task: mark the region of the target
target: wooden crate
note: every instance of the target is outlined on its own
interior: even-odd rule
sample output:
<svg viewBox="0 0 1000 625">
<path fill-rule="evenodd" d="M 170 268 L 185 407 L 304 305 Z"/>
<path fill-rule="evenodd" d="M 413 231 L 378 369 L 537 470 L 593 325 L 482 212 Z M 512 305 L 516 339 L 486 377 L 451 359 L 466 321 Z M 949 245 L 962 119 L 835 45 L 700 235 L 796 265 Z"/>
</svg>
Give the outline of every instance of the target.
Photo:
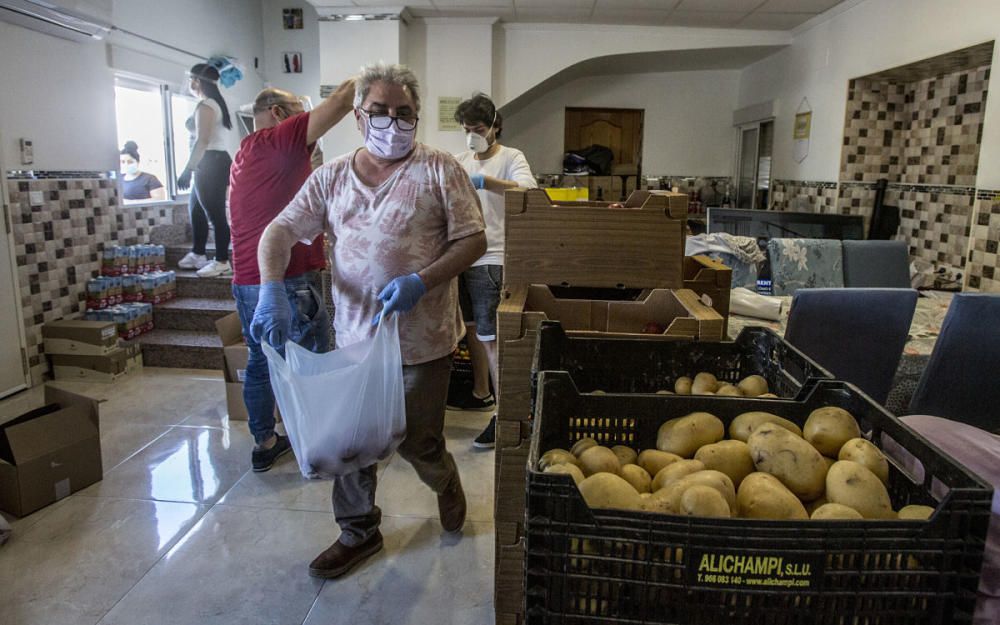
<svg viewBox="0 0 1000 625">
<path fill-rule="evenodd" d="M 531 380 L 530 375 L 538 327 L 543 319 L 561 320 L 567 331 L 576 333 L 597 332 L 607 336 L 638 337 L 651 340 L 693 339 L 715 341 L 723 339 L 724 320 L 720 314 L 703 303 L 695 292 L 685 289 L 653 289 L 640 301 L 573 300 L 556 298 L 548 287 L 541 285 L 513 286 L 505 290 L 498 311 L 498 337 L 499 369 L 498 420 L 526 421 L 530 419 Z M 661 335 L 643 334 L 646 324 L 654 321 L 666 327 Z"/>
<path fill-rule="evenodd" d="M 523 613 L 514 614 L 512 613 L 502 613 L 497 610 L 495 617 L 495 625 L 524 625 L 524 620 Z"/>
<path fill-rule="evenodd" d="M 732 270 L 722 263 L 707 256 L 697 255 L 684 258 L 683 283 L 685 288 L 693 291 L 707 304 L 717 311 L 723 319 L 723 338 L 728 337 L 728 321 L 730 305 Z"/>
<path fill-rule="evenodd" d="M 520 446 L 498 450 L 496 456 L 494 518 L 496 523 L 523 523 L 525 506 L 526 490 L 526 467 L 529 445 L 529 440 L 524 440 Z"/>
<path fill-rule="evenodd" d="M 664 192 L 635 191 L 622 208 L 609 208 L 610 202 L 582 201 L 553 204 L 543 190 L 508 190 L 505 195 L 506 214 L 504 280 L 507 285 L 539 284 L 571 286 L 641 288 L 681 288 L 687 206 L 687 195 Z"/>
<path fill-rule="evenodd" d="M 513 545 L 500 547 L 495 575 L 495 589 L 494 600 L 496 613 L 523 615 L 525 599 L 525 554 L 524 539 Z"/>
</svg>

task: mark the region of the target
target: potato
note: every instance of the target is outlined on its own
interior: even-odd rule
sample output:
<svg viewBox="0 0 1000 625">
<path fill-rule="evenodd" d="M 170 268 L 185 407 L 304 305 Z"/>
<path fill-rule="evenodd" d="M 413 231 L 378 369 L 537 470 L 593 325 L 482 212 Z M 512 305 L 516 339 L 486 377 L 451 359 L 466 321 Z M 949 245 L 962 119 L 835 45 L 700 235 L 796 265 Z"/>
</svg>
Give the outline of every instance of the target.
<svg viewBox="0 0 1000 625">
<path fill-rule="evenodd" d="M 682 417 L 670 420 L 660 426 L 657 437 L 657 449 L 676 454 L 685 458 L 691 458 L 701 446 L 713 443 L 723 439 L 725 435 L 725 428 L 721 420 L 713 415 L 703 412 L 695 412 Z"/>
<path fill-rule="evenodd" d="M 844 505 L 835 503 L 826 503 L 812 512 L 810 518 L 814 520 L 832 520 L 836 519 L 851 520 L 858 520 L 863 519 L 862 515 L 854 509 Z"/>
<path fill-rule="evenodd" d="M 552 465 L 544 469 L 544 473 L 561 474 L 570 475 L 577 486 L 585 479 L 583 473 L 579 467 L 574 464 L 567 463 L 561 464 Z"/>
<path fill-rule="evenodd" d="M 644 511 L 662 514 L 675 514 L 678 512 L 669 508 L 667 499 L 661 494 L 658 497 L 657 493 L 650 493 L 648 497 L 644 497 L 640 496 L 640 509 Z"/>
<path fill-rule="evenodd" d="M 677 379 L 674 384 L 674 392 L 679 395 L 691 395 L 692 381 L 690 377 L 683 376 Z"/>
<path fill-rule="evenodd" d="M 737 387 L 730 384 L 722 384 L 716 392 L 715 394 L 720 396 L 741 397 L 744 395 Z"/>
<path fill-rule="evenodd" d="M 708 392 L 714 393 L 719 388 L 719 383 L 717 379 L 712 373 L 702 372 L 696 375 L 692 383 L 691 390 L 691 395 L 704 394 Z"/>
<path fill-rule="evenodd" d="M 601 472 L 607 472 L 617 475 L 620 471 L 620 464 L 617 457 L 612 450 L 602 446 L 592 446 L 583 451 L 579 457 L 579 462 L 584 474 L 588 477 Z"/>
<path fill-rule="evenodd" d="M 570 450 L 571 453 L 578 457 L 588 448 L 599 445 L 599 443 L 594 439 L 590 437 L 584 437 L 574 443 Z"/>
<path fill-rule="evenodd" d="M 795 520 L 806 520 L 808 516 L 801 501 L 776 478 L 770 474 L 759 472 L 755 472 L 746 477 L 742 482 L 737 494 L 737 499 L 739 515 L 745 518 L 780 520 L 786 519 Z"/>
<path fill-rule="evenodd" d="M 666 466 L 682 459 L 679 455 L 673 454 L 653 449 L 647 449 L 640 453 L 636 463 L 652 476 L 655 476 L 660 470 Z"/>
<path fill-rule="evenodd" d="M 884 519 L 897 518 L 892 506 L 886 487 L 874 473 L 862 465 L 852 461 L 837 461 L 830 469 L 826 477 L 826 497 L 830 502 L 843 504 L 856 510 L 866 519 Z"/>
<path fill-rule="evenodd" d="M 700 485 L 694 485 L 684 491 L 681 496 L 678 508 L 678 513 L 683 515 L 705 517 L 719 517 L 726 518 L 731 516 L 730 507 L 722 495 L 712 487 Z"/>
<path fill-rule="evenodd" d="M 598 473 L 588 477 L 581 482 L 578 487 L 587 505 L 592 508 L 610 508 L 634 510 L 639 509 L 641 499 L 638 492 L 624 479 L 611 473 Z"/>
<path fill-rule="evenodd" d="M 839 407 L 828 406 L 814 410 L 807 419 L 803 428 L 803 437 L 824 455 L 833 458 L 838 457 L 840 448 L 849 440 L 860 437 L 860 429 L 856 420 L 850 413 Z"/>
<path fill-rule="evenodd" d="M 649 490 L 654 493 L 669 485 L 687 475 L 700 471 L 705 470 L 704 464 L 696 460 L 680 460 L 664 467 L 654 476 Z"/>
<path fill-rule="evenodd" d="M 702 462 L 707 469 L 717 470 L 727 475 L 737 488 L 744 478 L 756 470 L 749 447 L 745 442 L 734 440 L 723 440 L 718 442 L 701 447 L 695 454 L 694 459 Z"/>
<path fill-rule="evenodd" d="M 847 460 L 856 462 L 866 467 L 874 473 L 884 484 L 888 484 L 889 474 L 888 460 L 881 450 L 869 441 L 863 438 L 852 438 L 842 446 L 838 454 L 838 460 Z"/>
<path fill-rule="evenodd" d="M 551 466 L 563 464 L 569 464 L 578 465 L 578 458 L 570 452 L 563 449 L 556 448 L 548 451 L 543 454 L 539 460 L 539 468 L 544 471 Z"/>
<path fill-rule="evenodd" d="M 666 499 L 668 509 L 679 512 L 681 508 L 680 499 L 687 490 L 696 485 L 707 486 L 717 491 L 725 500 L 730 510 L 736 509 L 736 490 L 728 476 L 720 472 L 712 470 L 702 470 L 682 477 L 671 483 L 663 489 L 654 493 L 654 497 Z"/>
<path fill-rule="evenodd" d="M 801 437 L 803 432 L 796 424 L 775 414 L 761 411 L 752 411 L 738 415 L 731 423 L 729 427 L 729 435 L 731 439 L 738 440 L 746 442 L 753 431 L 759 426 L 764 423 L 775 423 L 795 434 Z"/>
<path fill-rule="evenodd" d="M 810 516 L 820 507 L 828 503 L 829 503 L 824 495 L 813 501 L 808 502 L 804 504 L 805 509 Z"/>
<path fill-rule="evenodd" d="M 655 391 L 655 394 L 660 395 L 673 395 L 674 393 L 675 392 L 669 390 L 663 389 Z"/>
<path fill-rule="evenodd" d="M 821 456 L 824 462 L 826 467 L 826 471 L 828 472 L 830 467 L 838 460 L 831 458 L 825 456 Z"/>
<path fill-rule="evenodd" d="M 764 423 L 755 429 L 747 441 L 756 469 L 771 474 L 777 478 L 796 496 L 806 501 L 810 501 L 823 495 L 825 486 L 826 464 L 818 451 L 804 440 L 775 423 Z"/>
<path fill-rule="evenodd" d="M 923 505 L 908 505 L 899 510 L 897 517 L 902 520 L 925 520 L 930 518 L 935 511 L 935 508 Z"/>
<path fill-rule="evenodd" d="M 649 493 L 652 480 L 651 476 L 643 469 L 639 466 L 634 464 L 627 464 L 621 467 L 621 476 L 635 488 L 640 494 Z"/>
<path fill-rule="evenodd" d="M 760 395 L 756 396 L 759 398 L 779 398 L 779 396 L 773 393 L 765 393 Z"/>
<path fill-rule="evenodd" d="M 614 445 L 611 449 L 614 454 L 618 457 L 620 465 L 623 466 L 629 464 L 635 464 L 637 459 L 637 453 L 630 447 L 622 445 Z"/>
<path fill-rule="evenodd" d="M 751 375 L 746 377 L 738 383 L 737 387 L 743 395 L 750 397 L 756 397 L 764 394 L 769 393 L 768 383 L 766 379 L 759 375 Z"/>
</svg>

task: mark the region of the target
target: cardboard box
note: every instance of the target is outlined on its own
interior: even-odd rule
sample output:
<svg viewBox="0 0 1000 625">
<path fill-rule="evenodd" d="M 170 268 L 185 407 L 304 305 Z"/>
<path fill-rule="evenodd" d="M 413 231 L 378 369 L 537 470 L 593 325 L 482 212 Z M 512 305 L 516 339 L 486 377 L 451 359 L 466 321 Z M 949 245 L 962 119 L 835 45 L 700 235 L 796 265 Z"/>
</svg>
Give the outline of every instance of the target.
<svg viewBox="0 0 1000 625">
<path fill-rule="evenodd" d="M 44 392 L 44 405 L 27 413 L 19 415 L 0 415 L 0 508 L 12 514 L 22 517 L 99 481 L 102 477 L 102 469 L 98 405 L 96 400 L 46 385 Z"/>
<path fill-rule="evenodd" d="M 579 287 L 633 288 L 683 288 L 682 264 L 687 211 L 687 195 L 642 191 L 633 192 L 622 208 L 610 208 L 611 202 L 586 201 L 555 203 L 540 189 L 510 190 L 505 193 L 505 246 L 504 283 L 510 285 L 540 284 Z"/>
<path fill-rule="evenodd" d="M 243 383 L 245 379 L 245 371 L 249 356 L 249 350 L 243 339 L 241 322 L 237 313 L 232 313 L 214 322 L 223 345 L 224 375 L 226 387 L 227 408 L 230 420 L 248 421 L 249 417 L 243 398 Z"/>
<path fill-rule="evenodd" d="M 43 324 L 42 333 L 44 340 L 44 349 L 47 354 L 55 354 L 101 356 L 111 353 L 118 348 L 118 339 L 116 327 L 113 322 L 97 321 L 90 321 L 79 319 L 64 319 Z"/>
<path fill-rule="evenodd" d="M 692 339 L 718 341 L 723 339 L 723 318 L 713 309 L 704 304 L 694 292 L 686 289 L 673 290 L 653 289 L 640 301 L 622 301 L 557 299 L 546 285 L 513 286 L 504 292 L 498 311 L 499 382 L 498 419 L 523 421 L 530 418 L 531 368 L 537 337 L 537 329 L 543 319 L 560 320 L 569 333 L 597 332 L 610 336 L 656 340 Z M 659 335 L 642 333 L 649 322 L 657 322 L 665 328 Z"/>
<path fill-rule="evenodd" d="M 131 371 L 135 370 L 135 355 L 133 346 L 128 349 L 118 348 L 112 352 L 104 355 L 74 355 L 56 354 L 50 356 L 55 379 L 75 379 L 96 382 L 111 383 L 126 375 Z"/>
</svg>

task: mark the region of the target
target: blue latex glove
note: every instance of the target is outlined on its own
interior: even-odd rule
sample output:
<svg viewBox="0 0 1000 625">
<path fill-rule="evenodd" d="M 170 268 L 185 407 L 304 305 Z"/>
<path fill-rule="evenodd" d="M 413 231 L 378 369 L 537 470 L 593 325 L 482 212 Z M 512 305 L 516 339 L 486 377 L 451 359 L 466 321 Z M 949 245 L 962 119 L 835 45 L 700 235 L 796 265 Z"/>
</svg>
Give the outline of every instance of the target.
<svg viewBox="0 0 1000 625">
<path fill-rule="evenodd" d="M 257 304 L 250 326 L 251 336 L 260 343 L 266 343 L 276 349 L 283 349 L 290 333 L 291 321 L 291 311 L 285 287 L 283 281 L 270 281 L 260 286 Z"/>
<path fill-rule="evenodd" d="M 416 272 L 412 274 L 395 278 L 386 285 L 378 295 L 378 299 L 383 302 L 383 308 L 374 318 L 372 325 L 377 325 L 384 314 L 407 312 L 412 309 L 426 292 L 426 287 Z"/>
<path fill-rule="evenodd" d="M 472 183 L 475 189 L 480 190 L 485 189 L 485 175 L 480 173 L 476 174 L 471 174 L 470 177 Z"/>
<path fill-rule="evenodd" d="M 190 170 L 186 169 L 180 174 L 177 180 L 177 185 L 179 190 L 184 191 L 190 188 L 191 184 L 191 177 L 192 175 Z"/>
</svg>

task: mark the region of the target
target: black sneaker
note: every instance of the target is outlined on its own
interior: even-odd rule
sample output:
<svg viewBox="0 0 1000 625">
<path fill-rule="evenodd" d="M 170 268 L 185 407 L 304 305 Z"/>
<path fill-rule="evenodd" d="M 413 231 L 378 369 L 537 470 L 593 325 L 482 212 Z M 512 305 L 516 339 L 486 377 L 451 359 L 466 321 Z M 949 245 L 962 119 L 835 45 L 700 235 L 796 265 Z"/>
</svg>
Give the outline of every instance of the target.
<svg viewBox="0 0 1000 625">
<path fill-rule="evenodd" d="M 457 398 L 453 402 L 448 404 L 447 408 L 453 410 L 458 410 L 484 412 L 495 410 L 495 400 L 492 393 L 484 398 L 478 398 L 470 391 L 466 396 Z"/>
<path fill-rule="evenodd" d="M 290 443 L 288 438 L 279 434 L 275 434 L 277 439 L 274 445 L 268 449 L 252 450 L 252 468 L 254 472 L 263 472 L 268 471 L 281 456 L 291 451 Z"/>
<path fill-rule="evenodd" d="M 496 415 L 493 415 L 488 425 L 483 431 L 473 442 L 474 447 L 482 449 L 491 449 L 495 447 L 496 431 Z"/>
</svg>

